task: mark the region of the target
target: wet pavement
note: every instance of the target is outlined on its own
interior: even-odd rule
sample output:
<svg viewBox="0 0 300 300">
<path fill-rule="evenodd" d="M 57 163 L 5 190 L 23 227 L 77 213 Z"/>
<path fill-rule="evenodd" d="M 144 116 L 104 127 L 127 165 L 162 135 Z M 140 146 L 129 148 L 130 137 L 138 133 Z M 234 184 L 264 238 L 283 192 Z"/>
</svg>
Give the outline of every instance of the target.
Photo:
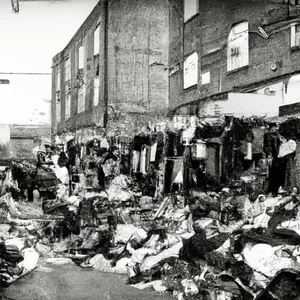
<svg viewBox="0 0 300 300">
<path fill-rule="evenodd" d="M 47 265 L 44 267 L 40 267 L 17 281 L 8 288 L 4 294 L 6 299 L 21 300 L 105 300 L 109 299 L 114 300 L 169 300 L 174 299 L 172 295 L 167 293 L 162 294 L 149 290 L 139 290 L 130 286 L 125 284 L 127 277 L 122 275 L 103 273 L 89 269 L 83 269 L 77 266 L 67 265 L 59 266 Z"/>
</svg>

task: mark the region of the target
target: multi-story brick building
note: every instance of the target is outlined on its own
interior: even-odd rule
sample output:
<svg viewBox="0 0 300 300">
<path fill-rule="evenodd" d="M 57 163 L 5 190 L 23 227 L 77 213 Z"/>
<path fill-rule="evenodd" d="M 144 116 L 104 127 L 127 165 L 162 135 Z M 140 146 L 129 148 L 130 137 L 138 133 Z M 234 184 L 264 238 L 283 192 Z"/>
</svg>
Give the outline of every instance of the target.
<svg viewBox="0 0 300 300">
<path fill-rule="evenodd" d="M 52 135 L 61 135 L 63 132 L 93 134 L 100 129 L 101 135 L 104 128 L 107 135 L 122 134 L 132 134 L 138 130 L 144 125 L 155 122 L 166 113 L 168 104 L 168 36 L 169 32 L 168 23 L 169 12 L 167 0 L 146 1 L 116 0 L 100 0 L 94 9 L 63 50 L 53 58 L 52 87 Z"/>
<path fill-rule="evenodd" d="M 173 112 L 180 114 L 193 114 L 204 115 L 228 112 L 246 113 L 250 109 L 253 114 L 261 110 L 262 114 L 271 110 L 270 115 L 278 113 L 278 106 L 300 101 L 300 1 L 272 0 L 170 0 L 170 50 L 169 54 L 170 98 L 170 106 Z M 231 105 L 223 105 L 229 101 Z"/>
</svg>

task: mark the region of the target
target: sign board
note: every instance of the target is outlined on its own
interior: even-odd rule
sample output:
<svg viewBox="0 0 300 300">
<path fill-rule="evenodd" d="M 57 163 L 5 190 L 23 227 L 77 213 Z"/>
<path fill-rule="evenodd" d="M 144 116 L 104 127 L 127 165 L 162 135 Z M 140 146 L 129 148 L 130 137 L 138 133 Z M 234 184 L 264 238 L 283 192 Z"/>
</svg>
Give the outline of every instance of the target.
<svg viewBox="0 0 300 300">
<path fill-rule="evenodd" d="M 227 99 L 222 100 L 206 101 L 200 104 L 200 116 L 203 117 L 214 116 L 231 115 L 237 117 L 250 117 L 254 116 L 261 117 L 274 117 L 278 116 L 279 110 L 279 104 L 281 100 L 280 96 L 275 96 L 263 95 L 248 93 L 229 93 Z"/>
<path fill-rule="evenodd" d="M 8 84 L 11 82 L 7 79 L 0 79 L 0 84 Z"/>
<path fill-rule="evenodd" d="M 194 53 L 188 57 L 184 62 L 184 89 L 185 89 L 198 84 L 198 54 L 196 53 Z"/>
</svg>

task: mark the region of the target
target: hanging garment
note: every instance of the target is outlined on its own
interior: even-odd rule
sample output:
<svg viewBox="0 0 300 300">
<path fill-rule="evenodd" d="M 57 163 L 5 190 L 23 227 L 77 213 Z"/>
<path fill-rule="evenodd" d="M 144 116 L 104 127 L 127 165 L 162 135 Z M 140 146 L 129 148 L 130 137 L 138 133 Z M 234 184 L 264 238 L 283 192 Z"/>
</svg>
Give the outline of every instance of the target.
<svg viewBox="0 0 300 300">
<path fill-rule="evenodd" d="M 133 172 L 137 173 L 139 170 L 140 157 L 141 153 L 138 151 L 133 151 L 132 160 L 132 166 Z"/>
<path fill-rule="evenodd" d="M 172 174 L 171 180 L 171 184 L 176 183 L 183 183 L 183 159 L 175 159 L 174 162 Z"/>
<path fill-rule="evenodd" d="M 148 164 L 147 157 L 147 152 L 149 148 L 148 147 L 144 145 L 142 148 L 140 159 L 140 172 L 143 174 L 147 174 L 147 168 Z"/>
<path fill-rule="evenodd" d="M 67 185 L 69 184 L 69 173 L 67 168 L 65 167 L 57 167 L 54 169 L 55 173 L 55 174 L 62 184 Z"/>
<path fill-rule="evenodd" d="M 294 140 L 290 140 L 280 145 L 279 151 L 278 158 L 285 157 L 287 155 L 292 153 L 296 151 L 297 144 L 296 143 Z"/>
<path fill-rule="evenodd" d="M 245 159 L 248 160 L 252 160 L 252 144 L 251 142 L 247 142 L 246 155 Z"/>
<path fill-rule="evenodd" d="M 300 187 L 300 145 L 298 142 L 297 144 L 295 153 L 290 154 L 286 156 L 287 163 L 285 177 L 285 182 L 284 187 L 286 190 L 290 190 L 291 188 L 296 187 L 297 187 L 299 191 Z"/>
<path fill-rule="evenodd" d="M 155 162 L 156 156 L 157 146 L 157 142 L 156 142 L 151 146 L 150 153 L 150 162 Z"/>
</svg>

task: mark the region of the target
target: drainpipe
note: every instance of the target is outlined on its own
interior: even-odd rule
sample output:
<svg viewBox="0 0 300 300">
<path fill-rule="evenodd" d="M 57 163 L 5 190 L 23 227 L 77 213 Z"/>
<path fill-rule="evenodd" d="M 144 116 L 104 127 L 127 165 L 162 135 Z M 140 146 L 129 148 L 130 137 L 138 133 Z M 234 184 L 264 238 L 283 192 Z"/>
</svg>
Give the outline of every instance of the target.
<svg viewBox="0 0 300 300">
<path fill-rule="evenodd" d="M 107 128 L 108 122 L 108 1 L 110 0 L 104 0 L 104 27 L 105 25 L 104 32 L 104 128 Z"/>
</svg>

